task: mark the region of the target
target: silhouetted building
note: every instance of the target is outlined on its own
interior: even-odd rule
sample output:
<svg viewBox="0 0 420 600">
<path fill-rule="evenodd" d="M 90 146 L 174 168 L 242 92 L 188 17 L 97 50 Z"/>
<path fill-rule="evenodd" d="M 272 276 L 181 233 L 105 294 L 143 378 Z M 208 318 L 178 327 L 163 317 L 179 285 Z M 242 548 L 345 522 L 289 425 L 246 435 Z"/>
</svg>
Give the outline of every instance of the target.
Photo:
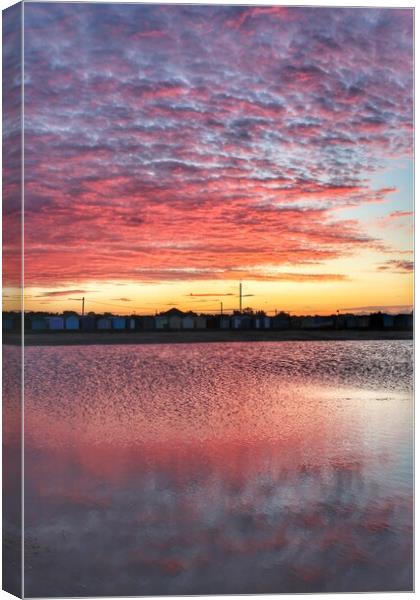
<svg viewBox="0 0 420 600">
<path fill-rule="evenodd" d="M 194 325 L 195 329 L 206 329 L 207 327 L 207 319 L 206 317 L 202 315 L 197 315 L 199 316 L 195 316 L 194 321 Z"/>
<path fill-rule="evenodd" d="M 155 328 L 158 330 L 168 330 L 169 328 L 169 319 L 170 318 L 165 315 L 158 315 L 154 317 L 155 324 Z"/>
<path fill-rule="evenodd" d="M 126 329 L 130 331 L 134 331 L 136 328 L 136 319 L 133 317 L 128 317 L 130 318 L 126 318 Z"/>
<path fill-rule="evenodd" d="M 155 329 L 155 318 L 151 316 L 143 316 L 139 318 L 136 318 L 136 329 L 142 329 L 140 330 L 150 331 Z"/>
<path fill-rule="evenodd" d="M 45 317 L 37 316 L 31 316 L 30 319 L 30 324 L 31 330 L 38 331 L 44 331 L 48 329 L 48 322 L 46 318 Z"/>
<path fill-rule="evenodd" d="M 253 322 L 253 318 L 249 315 L 237 314 L 231 317 L 231 325 L 232 329 L 237 330 L 247 330 L 252 329 Z"/>
<path fill-rule="evenodd" d="M 92 331 L 96 330 L 96 320 L 97 320 L 95 316 L 88 315 L 80 318 L 80 328 L 84 331 Z"/>
<path fill-rule="evenodd" d="M 185 330 L 190 330 L 194 329 L 194 316 L 192 315 L 187 314 L 182 317 L 182 329 Z"/>
<path fill-rule="evenodd" d="M 14 325 L 15 325 L 14 319 L 11 315 L 3 314 L 2 321 L 2 329 L 5 331 L 11 331 L 14 329 Z"/>
<path fill-rule="evenodd" d="M 394 316 L 394 325 L 395 329 L 402 330 L 409 330 L 413 329 L 413 314 L 399 314 Z"/>
<path fill-rule="evenodd" d="M 169 317 L 169 329 L 172 330 L 180 330 L 182 326 L 182 321 L 183 317 L 177 314 L 171 314 Z"/>
<path fill-rule="evenodd" d="M 255 329 L 260 330 L 265 329 L 263 330 L 270 329 L 271 325 L 271 321 L 270 317 L 264 315 L 262 316 L 256 316 L 254 320 L 254 323 Z"/>
<path fill-rule="evenodd" d="M 68 330 L 79 330 L 80 325 L 79 318 L 77 315 L 69 315 L 65 317 L 65 329 Z"/>
<path fill-rule="evenodd" d="M 125 330 L 126 328 L 126 321 L 125 317 L 113 317 L 111 318 L 112 324 L 112 329 L 115 330 Z"/>
<path fill-rule="evenodd" d="M 395 327 L 394 326 L 394 316 L 392 315 L 387 314 L 383 314 L 383 327 L 387 329 Z"/>
<path fill-rule="evenodd" d="M 48 328 L 51 330 L 55 331 L 64 330 L 65 323 L 64 322 L 64 318 L 60 316 L 49 316 L 48 318 L 47 316 Z"/>
<path fill-rule="evenodd" d="M 98 330 L 110 330 L 112 327 L 112 323 L 111 318 L 103 317 L 101 317 L 97 319 L 96 326 Z"/>
<path fill-rule="evenodd" d="M 291 326 L 291 319 L 289 314 L 283 312 L 276 314 L 271 320 L 271 326 L 273 329 L 277 329 L 282 330 L 289 329 Z M 300 323 L 299 321 L 299 325 L 300 327 Z"/>
</svg>

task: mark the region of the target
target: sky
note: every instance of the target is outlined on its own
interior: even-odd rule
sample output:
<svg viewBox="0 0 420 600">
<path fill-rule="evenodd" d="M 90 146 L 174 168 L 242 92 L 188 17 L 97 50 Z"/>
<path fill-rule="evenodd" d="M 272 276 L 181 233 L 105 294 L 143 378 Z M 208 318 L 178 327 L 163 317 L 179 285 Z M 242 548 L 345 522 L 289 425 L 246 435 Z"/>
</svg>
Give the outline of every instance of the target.
<svg viewBox="0 0 420 600">
<path fill-rule="evenodd" d="M 80 297 L 86 296 L 86 310 L 149 314 L 175 306 L 200 312 L 238 308 L 238 282 L 243 281 L 246 306 L 267 311 L 286 310 L 296 314 L 325 314 L 337 311 L 412 310 L 413 132 L 413 13 L 406 9 L 163 5 L 31 3 L 25 5 L 25 308 L 40 310 L 80 310 Z"/>
</svg>

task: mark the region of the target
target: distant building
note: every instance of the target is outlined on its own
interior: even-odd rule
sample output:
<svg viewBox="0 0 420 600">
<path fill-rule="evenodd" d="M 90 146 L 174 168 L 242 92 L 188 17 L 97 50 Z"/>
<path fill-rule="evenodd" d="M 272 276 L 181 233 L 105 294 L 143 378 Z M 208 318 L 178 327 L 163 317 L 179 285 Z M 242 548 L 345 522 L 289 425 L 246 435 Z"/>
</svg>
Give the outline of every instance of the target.
<svg viewBox="0 0 420 600">
<path fill-rule="evenodd" d="M 79 318 L 77 315 L 69 315 L 65 317 L 65 329 L 68 330 L 79 330 L 80 325 Z"/>
<path fill-rule="evenodd" d="M 383 327 L 383 315 L 380 311 L 376 313 L 372 313 L 370 316 L 370 328 L 376 330 L 382 329 Z"/>
<path fill-rule="evenodd" d="M 230 327 L 230 318 L 227 316 L 223 316 L 223 315 L 219 317 L 219 321 L 218 324 L 220 329 L 224 330 L 228 330 Z"/>
<path fill-rule="evenodd" d="M 126 328 L 131 331 L 135 330 L 136 328 L 136 319 L 132 317 L 126 319 Z"/>
<path fill-rule="evenodd" d="M 304 317 L 302 323 L 302 329 L 316 329 L 318 330 L 323 329 L 332 329 L 334 326 L 334 321 L 332 317 L 314 316 L 315 317 Z"/>
<path fill-rule="evenodd" d="M 192 315 L 187 315 L 189 314 L 182 316 L 182 329 L 185 330 L 190 330 L 194 329 L 194 316 Z"/>
<path fill-rule="evenodd" d="M 10 331 L 14 329 L 14 319 L 11 315 L 3 314 L 2 321 L 2 329 L 6 331 Z"/>
<path fill-rule="evenodd" d="M 184 318 L 178 315 L 174 314 L 170 316 L 169 317 L 169 329 L 172 330 L 180 330 L 182 326 L 182 319 Z"/>
<path fill-rule="evenodd" d="M 150 316 L 144 316 L 137 319 L 136 320 L 136 328 L 149 331 L 155 329 L 155 321 L 154 317 Z"/>
<path fill-rule="evenodd" d="M 64 318 L 60 316 L 49 316 L 51 317 L 47 317 L 48 327 L 50 330 L 57 331 L 64 330 L 65 323 L 64 322 Z"/>
<path fill-rule="evenodd" d="M 388 329 L 389 328 L 393 328 L 394 326 L 394 316 L 392 315 L 387 314 L 383 314 L 383 327 Z"/>
<path fill-rule="evenodd" d="M 233 315 L 231 319 L 231 323 L 232 329 L 237 330 L 247 330 L 251 329 L 253 324 L 253 320 L 251 316 L 247 315 L 240 314 L 238 315 Z"/>
<path fill-rule="evenodd" d="M 358 317 L 355 315 L 345 315 L 345 321 L 344 319 L 346 329 L 356 329 L 358 326 Z"/>
<path fill-rule="evenodd" d="M 30 326 L 31 330 L 38 331 L 44 331 L 48 329 L 48 322 L 46 318 L 45 317 L 35 316 L 31 316 L 30 319 Z"/>
<path fill-rule="evenodd" d="M 413 329 L 413 314 L 399 314 L 394 316 L 394 327 L 399 330 L 409 330 Z"/>
<path fill-rule="evenodd" d="M 94 331 L 96 328 L 96 320 L 97 320 L 95 316 L 88 315 L 80 318 L 80 326 L 83 331 Z"/>
<path fill-rule="evenodd" d="M 266 316 L 257 316 L 254 321 L 255 325 L 255 329 L 259 330 L 264 329 L 270 329 L 271 325 L 271 321 L 270 317 Z"/>
<path fill-rule="evenodd" d="M 169 328 L 169 318 L 166 316 L 162 315 L 158 315 L 154 317 L 155 327 L 158 330 L 168 330 Z"/>
<path fill-rule="evenodd" d="M 98 330 L 110 330 L 112 327 L 112 323 L 111 318 L 101 317 L 97 319 L 96 326 Z"/>
<path fill-rule="evenodd" d="M 112 329 L 117 330 L 125 330 L 126 328 L 126 321 L 125 317 L 112 317 L 111 319 L 112 325 Z"/>
<path fill-rule="evenodd" d="M 157 329 L 181 330 L 183 322 L 183 319 L 187 314 L 183 312 L 176 308 L 172 308 L 165 312 L 161 313 L 155 317 L 155 324 Z"/>
<path fill-rule="evenodd" d="M 357 328 L 361 329 L 365 329 L 369 328 L 370 320 L 368 315 L 359 315 L 356 320 L 356 324 Z"/>
<path fill-rule="evenodd" d="M 282 312 L 274 316 L 271 320 L 271 326 L 273 329 L 277 329 L 282 330 L 289 329 L 291 326 L 291 322 L 290 315 L 286 313 Z M 299 325 L 300 327 L 300 322 Z"/>
<path fill-rule="evenodd" d="M 202 315 L 199 315 L 194 317 L 194 328 L 197 329 L 206 329 L 207 327 L 207 319 L 206 317 Z"/>
</svg>

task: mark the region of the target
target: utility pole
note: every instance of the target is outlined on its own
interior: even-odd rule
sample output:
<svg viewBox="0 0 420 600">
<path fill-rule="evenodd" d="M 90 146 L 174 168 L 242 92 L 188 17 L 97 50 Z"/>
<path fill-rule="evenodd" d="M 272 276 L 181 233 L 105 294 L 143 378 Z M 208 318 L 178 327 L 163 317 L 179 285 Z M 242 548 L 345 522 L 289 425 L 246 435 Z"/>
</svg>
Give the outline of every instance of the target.
<svg viewBox="0 0 420 600">
<path fill-rule="evenodd" d="M 242 282 L 240 282 L 239 287 L 239 310 L 241 314 L 242 312 Z"/>
<path fill-rule="evenodd" d="M 222 317 L 223 314 L 223 302 L 220 302 L 220 313 Z"/>
<path fill-rule="evenodd" d="M 69 298 L 69 300 L 76 301 L 81 301 L 82 303 L 82 317 L 84 316 L 85 298 L 85 297 L 81 298 Z"/>
</svg>

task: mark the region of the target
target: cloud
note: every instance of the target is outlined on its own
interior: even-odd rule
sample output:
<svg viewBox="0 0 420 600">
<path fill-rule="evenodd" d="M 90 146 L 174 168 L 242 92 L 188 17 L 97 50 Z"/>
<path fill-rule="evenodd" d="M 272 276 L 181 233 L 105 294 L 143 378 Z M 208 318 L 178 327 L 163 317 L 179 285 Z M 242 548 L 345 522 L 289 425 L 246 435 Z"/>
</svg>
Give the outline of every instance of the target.
<svg viewBox="0 0 420 600">
<path fill-rule="evenodd" d="M 218 294 L 214 293 L 201 293 L 199 294 L 191 293 L 187 295 L 189 296 L 187 297 L 212 297 L 231 296 L 235 296 L 235 294 L 231 293 L 222 293 Z"/>
<path fill-rule="evenodd" d="M 389 214 L 389 216 L 390 219 L 397 219 L 402 218 L 411 217 L 414 215 L 413 211 L 395 211 Z"/>
<path fill-rule="evenodd" d="M 402 304 L 404 305 L 377 305 L 363 306 L 349 307 L 341 308 L 340 311 L 363 312 L 374 312 L 378 311 L 392 313 L 404 313 L 413 311 L 413 307 L 410 303 L 410 305 Z"/>
<path fill-rule="evenodd" d="M 339 209 L 386 201 L 395 188 L 371 190 L 365 177 L 387 158 L 412 156 L 412 12 L 402 9 L 300 9 L 272 7 L 105 5 L 54 5 L 31 4 L 26 9 L 25 162 L 26 282 L 46 286 L 93 280 L 142 280 L 145 276 L 159 280 L 169 277 L 168 265 L 177 266 L 192 279 L 215 278 L 238 269 L 249 275 L 256 265 L 300 266 L 350 256 L 360 248 L 381 248 L 381 242 L 366 234 L 358 221 L 341 219 Z"/>
<path fill-rule="evenodd" d="M 49 291 L 41 293 L 38 297 L 55 297 L 66 296 L 70 294 L 82 294 L 87 293 L 87 290 L 81 289 L 67 289 L 69 290 Z"/>
<path fill-rule="evenodd" d="M 409 260 L 389 260 L 384 263 L 378 266 L 378 271 L 391 271 L 395 273 L 412 273 L 414 269 L 414 262 Z"/>
</svg>

